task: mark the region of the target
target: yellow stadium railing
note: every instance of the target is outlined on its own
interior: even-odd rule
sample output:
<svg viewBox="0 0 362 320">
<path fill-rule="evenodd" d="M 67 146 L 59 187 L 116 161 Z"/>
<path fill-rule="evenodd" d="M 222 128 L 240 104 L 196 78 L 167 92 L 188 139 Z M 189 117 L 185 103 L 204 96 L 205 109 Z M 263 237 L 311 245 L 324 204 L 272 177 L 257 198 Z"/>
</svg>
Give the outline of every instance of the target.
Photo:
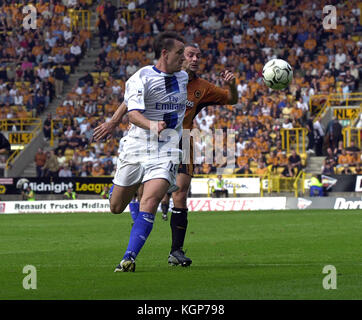
<svg viewBox="0 0 362 320">
<path fill-rule="evenodd" d="M 134 0 L 118 0 L 118 8 L 120 5 L 124 5 L 128 6 L 131 2 L 134 2 Z"/>
<path fill-rule="evenodd" d="M 54 141 L 56 137 L 54 135 L 55 129 L 57 124 L 61 123 L 63 127 L 72 124 L 70 119 L 52 119 L 51 122 L 50 139 L 49 143 L 52 148 L 54 145 Z"/>
<path fill-rule="evenodd" d="M 343 141 L 344 146 L 345 148 L 349 146 L 350 146 L 351 141 L 355 141 L 356 146 L 361 149 L 362 145 L 361 138 L 362 132 L 362 128 L 352 127 L 346 127 L 342 129 Z"/>
<path fill-rule="evenodd" d="M 268 169 L 268 172 L 267 172 L 263 175 L 260 177 L 260 196 L 263 197 L 264 195 L 264 188 L 263 181 L 267 179 L 270 173 Z"/>
<path fill-rule="evenodd" d="M 11 165 L 13 161 L 20 153 L 20 151 L 22 150 L 18 149 L 14 151 L 9 157 L 6 162 L 6 167 L 5 165 L 6 170 L 10 169 L 11 167 Z"/>
<path fill-rule="evenodd" d="M 28 142 L 29 143 L 34 136 L 38 133 L 42 127 L 42 120 L 39 118 L 17 118 L 13 119 L 0 119 L 0 131 L 9 131 L 9 134 L 15 134 L 20 136 L 22 135 L 26 135 L 25 139 L 20 138 L 14 143 L 21 146 L 17 147 L 12 144 L 12 149 L 15 150 L 9 157 L 6 162 L 6 169 L 10 168 L 14 160 Z M 13 126 L 16 126 L 17 130 L 16 133 L 12 131 Z"/>
<path fill-rule="evenodd" d="M 124 9 L 120 10 L 121 13 L 123 18 L 128 22 L 126 23 L 130 23 L 132 19 L 132 14 L 135 13 L 137 15 L 141 15 L 139 16 L 143 19 L 145 16 L 147 12 L 145 9 L 138 8 L 133 10 Z"/>
<path fill-rule="evenodd" d="M 283 128 L 279 131 L 281 132 L 282 142 L 282 149 L 289 153 L 291 149 L 295 149 L 297 153 L 302 154 L 306 153 L 306 136 L 308 132 L 309 131 L 305 128 L 301 128 L 283 129 Z"/>
<path fill-rule="evenodd" d="M 300 171 L 296 177 L 284 177 L 279 175 L 269 174 L 268 177 L 268 192 L 270 195 L 273 191 L 278 193 L 283 192 L 294 192 L 296 198 L 297 196 L 298 198 L 299 192 L 303 194 L 305 190 L 304 188 L 304 184 L 305 176 L 303 171 Z"/>
<path fill-rule="evenodd" d="M 85 29 L 90 30 L 91 28 L 91 24 L 90 22 L 92 13 L 88 10 L 78 10 L 70 9 L 66 12 L 68 13 L 71 20 L 71 22 L 70 27 L 72 31 L 74 27 L 75 27 L 79 29 Z"/>
<path fill-rule="evenodd" d="M 42 120 L 39 118 L 14 118 L 10 119 L 0 119 L 0 130 L 3 131 L 11 131 L 13 126 L 15 125 L 17 127 L 17 131 L 35 131 L 40 129 L 42 125 Z"/>
<path fill-rule="evenodd" d="M 361 91 L 356 93 L 348 93 L 350 94 L 337 93 L 314 95 L 310 98 L 309 103 L 309 108 L 310 112 L 316 116 L 316 119 L 322 116 L 329 107 L 333 106 L 337 106 L 342 104 L 346 107 L 351 106 L 357 106 L 355 107 L 361 106 L 362 102 L 362 95 Z"/>
<path fill-rule="evenodd" d="M 304 194 L 305 190 L 305 176 L 306 176 L 304 171 L 300 171 L 296 177 L 294 181 L 293 185 L 295 196 L 296 197 L 298 197 L 299 193 Z"/>
</svg>

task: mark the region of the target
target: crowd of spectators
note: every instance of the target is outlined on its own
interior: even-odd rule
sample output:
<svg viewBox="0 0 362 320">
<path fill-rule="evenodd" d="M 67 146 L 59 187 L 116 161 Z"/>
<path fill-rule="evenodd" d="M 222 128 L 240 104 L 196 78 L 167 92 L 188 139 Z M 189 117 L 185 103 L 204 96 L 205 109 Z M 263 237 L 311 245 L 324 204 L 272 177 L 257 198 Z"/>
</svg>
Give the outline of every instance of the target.
<svg viewBox="0 0 362 320">
<path fill-rule="evenodd" d="M 55 153 L 65 157 L 68 166 L 73 175 L 95 175 L 113 173 L 119 140 L 127 131 L 128 123 L 126 117 L 113 138 L 102 145 L 93 143 L 91 139 L 92 130 L 102 121 L 108 121 L 123 98 L 125 82 L 141 66 L 154 63 L 154 55 L 151 42 L 160 31 L 173 30 L 182 34 L 186 41 L 199 44 L 202 54 L 200 76 L 220 86 L 224 85 L 218 75 L 225 67 L 235 73 L 239 99 L 235 106 L 211 106 L 203 110 L 195 119 L 195 127 L 207 132 L 217 129 L 234 129 L 236 142 L 236 168 L 234 172 L 263 174 L 269 170 L 288 176 L 294 176 L 305 166 L 307 155 L 294 150 L 288 155 L 282 148 L 281 128 L 308 128 L 308 153 L 324 154 L 323 139 L 328 130 L 321 126 L 320 121 L 309 116 L 309 100 L 314 93 L 327 94 L 333 92 L 349 93 L 358 89 L 362 66 L 361 40 L 358 34 L 362 29 L 359 21 L 360 13 L 357 1 L 338 2 L 334 0 L 327 4 L 337 5 L 338 21 L 336 29 L 324 29 L 322 25 L 324 2 L 306 1 L 227 1 L 152 1 L 152 9 L 131 11 L 129 20 L 121 13 L 124 7 L 116 8 L 110 1 L 100 2 L 97 8 L 98 20 L 97 24 L 102 48 L 95 64 L 78 82 L 68 94 L 53 116 L 57 121 L 55 132 L 59 137 L 59 143 Z M 294 73 L 293 81 L 286 91 L 272 91 L 263 84 L 261 73 L 264 63 L 273 58 L 283 58 L 292 65 Z M 195 165 L 195 173 L 215 173 L 218 168 L 227 166 L 227 162 Z M 113 166 L 107 161 L 109 151 L 113 158 Z M 151 1 L 142 1 L 142 8 L 147 6 Z M 205 141 L 198 147 L 205 148 L 209 142 Z M 224 156 L 228 149 L 223 144 Z M 91 160 L 83 162 L 84 157 Z"/>
<path fill-rule="evenodd" d="M 71 19 L 67 13 L 69 9 L 88 7 L 90 1 L 79 1 L 39 0 L 30 2 L 37 10 L 35 29 L 24 27 L 23 23 L 28 23 L 22 10 L 26 6 L 30 4 L 26 1 L 0 1 L 0 119 L 24 118 L 37 116 L 46 110 L 55 97 L 60 97 L 63 92 L 63 84 L 68 78 L 70 74 L 78 64 L 85 51 L 90 48 L 90 32 L 86 30 L 78 30 L 76 26 L 71 26 Z"/>
<path fill-rule="evenodd" d="M 357 147 L 354 141 L 352 140 L 349 147 L 345 148 L 343 146 L 343 141 L 339 141 L 338 146 L 333 149 L 330 147 L 327 148 L 327 155 L 324 160 L 322 168 L 322 174 L 328 175 L 331 174 L 362 174 L 362 166 L 361 168 L 362 160 L 362 154 L 361 149 Z"/>
</svg>

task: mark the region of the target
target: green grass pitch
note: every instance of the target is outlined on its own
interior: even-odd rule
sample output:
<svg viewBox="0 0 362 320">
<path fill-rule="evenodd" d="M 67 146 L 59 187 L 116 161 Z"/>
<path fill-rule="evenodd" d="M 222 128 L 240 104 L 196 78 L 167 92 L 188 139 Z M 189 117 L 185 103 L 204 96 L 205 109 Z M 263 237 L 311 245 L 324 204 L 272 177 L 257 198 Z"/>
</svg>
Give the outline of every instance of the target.
<svg viewBox="0 0 362 320">
<path fill-rule="evenodd" d="M 157 215 L 154 228 L 146 244 L 138 257 L 135 273 L 113 273 L 114 269 L 127 247 L 132 217 L 127 213 L 122 215 L 81 213 L 75 214 L 38 214 L 0 215 L 0 299 L 117 299 L 144 300 L 163 299 L 189 300 L 278 299 L 362 299 L 362 275 L 361 242 L 362 219 L 361 210 L 337 211 L 315 210 L 310 211 L 210 212 L 189 212 L 189 226 L 185 246 L 188 256 L 194 260 L 190 268 L 168 266 L 167 261 L 170 244 L 170 234 L 169 221 L 165 222 Z M 22 285 L 25 275 L 22 268 L 27 265 L 35 265 L 37 273 L 37 290 L 25 290 Z M 325 265 L 334 265 L 337 271 L 337 289 L 325 290 L 322 285 L 325 275 L 322 271 Z"/>
</svg>

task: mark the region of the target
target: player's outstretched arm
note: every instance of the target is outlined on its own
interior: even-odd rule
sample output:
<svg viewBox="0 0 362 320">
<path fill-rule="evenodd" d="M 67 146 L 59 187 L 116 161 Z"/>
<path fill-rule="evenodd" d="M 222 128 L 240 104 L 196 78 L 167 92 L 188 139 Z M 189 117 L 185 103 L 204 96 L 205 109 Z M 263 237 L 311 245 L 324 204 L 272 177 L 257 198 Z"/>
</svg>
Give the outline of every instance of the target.
<svg viewBox="0 0 362 320">
<path fill-rule="evenodd" d="M 148 130 L 150 130 L 154 128 L 157 128 L 158 133 L 159 133 L 168 126 L 166 124 L 164 121 L 152 121 L 143 116 L 142 113 L 136 110 L 132 110 L 128 112 L 129 121 L 133 124 L 141 128 Z"/>
<path fill-rule="evenodd" d="M 220 74 L 220 75 L 224 81 L 228 84 L 229 87 L 228 100 L 229 98 L 228 103 L 234 105 L 232 104 L 236 104 L 238 101 L 238 94 L 236 85 L 235 80 L 235 76 L 231 71 L 225 70 Z"/>
<path fill-rule="evenodd" d="M 126 113 L 127 111 L 127 107 L 126 105 L 123 101 L 122 103 L 117 109 L 110 121 L 108 122 L 103 123 L 95 128 L 93 136 L 94 141 L 99 141 L 102 139 L 111 135 L 114 130 L 121 122 L 123 117 Z"/>
</svg>

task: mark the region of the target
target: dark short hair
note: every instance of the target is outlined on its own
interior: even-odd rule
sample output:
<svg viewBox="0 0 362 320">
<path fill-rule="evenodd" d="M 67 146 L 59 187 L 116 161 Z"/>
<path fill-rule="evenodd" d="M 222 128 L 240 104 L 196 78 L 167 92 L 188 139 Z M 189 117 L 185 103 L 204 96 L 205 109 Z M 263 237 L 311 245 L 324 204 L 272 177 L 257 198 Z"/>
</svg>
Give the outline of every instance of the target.
<svg viewBox="0 0 362 320">
<path fill-rule="evenodd" d="M 161 53 L 163 49 L 165 49 L 169 50 L 173 48 L 175 39 L 176 40 L 184 43 L 184 39 L 175 32 L 163 32 L 159 34 L 158 34 L 154 41 L 153 45 L 153 49 L 155 53 L 155 58 L 158 59 L 161 57 Z"/>
<path fill-rule="evenodd" d="M 185 44 L 185 48 L 188 47 L 192 47 L 198 49 L 200 49 L 199 45 L 196 43 L 187 43 Z"/>
</svg>

